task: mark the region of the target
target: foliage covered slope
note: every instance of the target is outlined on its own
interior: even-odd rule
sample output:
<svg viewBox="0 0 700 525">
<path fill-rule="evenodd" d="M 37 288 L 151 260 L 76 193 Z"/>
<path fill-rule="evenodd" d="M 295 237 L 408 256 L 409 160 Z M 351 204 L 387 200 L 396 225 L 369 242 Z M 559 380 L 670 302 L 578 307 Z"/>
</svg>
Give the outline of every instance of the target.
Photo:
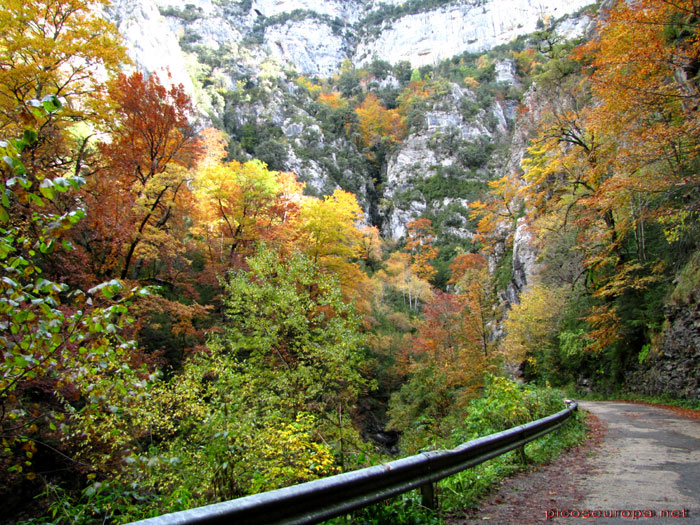
<svg viewBox="0 0 700 525">
<path fill-rule="evenodd" d="M 158 77 L 118 72 L 125 59 L 116 31 L 81 0 L 54 2 L 10 2 L 3 13 L 0 47 L 0 141 L 3 185 L 0 206 L 0 349 L 1 496 L 13 518 L 57 522 L 125 521 L 274 488 L 373 463 L 398 450 L 391 439 L 400 434 L 401 453 L 452 443 L 554 410 L 562 401 L 547 383 L 619 388 L 628 372 L 652 375 L 654 355 L 669 348 L 668 338 L 684 331 L 693 350 L 692 313 L 698 300 L 697 221 L 697 16 L 692 5 L 650 1 L 620 5 L 600 20 L 596 36 L 588 43 L 560 41 L 549 29 L 480 56 L 465 54 L 430 68 L 380 62 L 358 69 L 347 63 L 332 79 L 309 79 L 286 71 L 238 81 L 238 89 L 219 93 L 226 109 L 216 128 L 197 128 L 194 107 L 182 86 L 165 86 Z M 540 271 L 530 270 L 523 294 L 508 305 L 501 299 L 513 276 L 524 230 L 535 240 Z M 402 152 L 425 140 L 432 159 L 403 180 L 391 174 Z M 306 186 L 289 167 L 325 163 L 334 180 Z M 403 239 L 383 239 L 378 227 L 392 209 L 404 229 Z M 505 148 L 515 128 L 528 147 L 521 166 Z M 518 370 L 545 390 L 518 387 L 499 375 Z M 497 65 L 507 63 L 518 69 L 512 82 L 498 81 Z M 680 377 L 681 396 L 697 388 Z M 499 122 L 496 107 L 513 111 Z"/>
</svg>

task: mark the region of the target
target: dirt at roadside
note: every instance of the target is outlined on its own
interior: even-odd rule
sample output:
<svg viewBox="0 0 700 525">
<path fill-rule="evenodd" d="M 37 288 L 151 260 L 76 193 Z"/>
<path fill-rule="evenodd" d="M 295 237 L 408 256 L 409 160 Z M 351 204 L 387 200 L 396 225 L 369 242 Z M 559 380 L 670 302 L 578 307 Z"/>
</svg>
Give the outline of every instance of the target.
<svg viewBox="0 0 700 525">
<path fill-rule="evenodd" d="M 494 492 L 479 504 L 478 508 L 467 509 L 461 513 L 444 516 L 446 523 L 459 525 L 491 523 L 503 525 L 546 522 L 546 510 L 557 508 L 574 508 L 576 503 L 584 497 L 583 483 L 591 469 L 591 462 L 604 439 L 605 427 L 602 421 L 589 412 L 587 422 L 590 429 L 586 440 L 578 447 L 563 454 L 548 464 L 531 468 L 504 480 L 495 488 Z"/>
</svg>

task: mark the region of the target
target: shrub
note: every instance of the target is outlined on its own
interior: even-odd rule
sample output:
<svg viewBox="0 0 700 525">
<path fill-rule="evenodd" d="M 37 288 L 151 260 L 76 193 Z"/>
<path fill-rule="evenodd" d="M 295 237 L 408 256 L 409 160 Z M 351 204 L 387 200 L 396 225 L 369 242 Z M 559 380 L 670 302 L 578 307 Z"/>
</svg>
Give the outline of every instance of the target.
<svg viewBox="0 0 700 525">
<path fill-rule="evenodd" d="M 454 435 L 461 441 L 465 441 L 505 430 L 555 413 L 565 408 L 564 398 L 561 392 L 548 387 L 544 388 L 530 385 L 522 385 L 510 379 L 501 376 L 489 375 L 486 381 L 486 386 L 482 397 L 471 402 L 468 415 L 460 429 Z"/>
</svg>

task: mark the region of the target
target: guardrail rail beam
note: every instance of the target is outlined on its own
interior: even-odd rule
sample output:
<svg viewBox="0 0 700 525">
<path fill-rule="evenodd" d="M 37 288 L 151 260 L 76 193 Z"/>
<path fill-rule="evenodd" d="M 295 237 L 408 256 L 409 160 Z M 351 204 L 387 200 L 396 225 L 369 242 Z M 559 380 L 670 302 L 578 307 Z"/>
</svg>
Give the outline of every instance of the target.
<svg viewBox="0 0 700 525">
<path fill-rule="evenodd" d="M 135 522 L 131 525 L 222 524 L 246 525 L 277 524 L 312 524 L 345 514 L 410 490 L 420 488 L 425 506 L 436 509 L 437 501 L 433 485 L 437 481 L 519 447 L 523 456 L 525 444 L 561 427 L 578 407 L 574 401 L 567 401 L 567 408 L 550 416 L 494 434 L 470 441 L 450 450 L 430 451 L 387 463 L 250 496 Z"/>
</svg>

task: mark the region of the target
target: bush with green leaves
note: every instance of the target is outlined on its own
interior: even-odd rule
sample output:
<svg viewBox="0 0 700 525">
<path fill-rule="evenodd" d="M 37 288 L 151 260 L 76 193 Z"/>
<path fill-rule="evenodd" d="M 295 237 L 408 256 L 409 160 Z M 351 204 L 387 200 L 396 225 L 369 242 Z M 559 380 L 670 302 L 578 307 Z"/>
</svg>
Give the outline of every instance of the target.
<svg viewBox="0 0 700 525">
<path fill-rule="evenodd" d="M 466 419 L 459 427 L 455 433 L 455 438 L 461 441 L 465 441 L 493 433 L 499 432 L 556 413 L 565 408 L 563 393 L 557 390 L 518 383 L 505 377 L 488 375 L 486 385 L 482 397 L 471 402 Z"/>
<path fill-rule="evenodd" d="M 453 442 L 461 443 L 551 415 L 565 408 L 564 398 L 562 392 L 550 388 L 519 384 L 512 380 L 497 376 L 488 376 L 485 390 L 481 398 L 471 402 L 467 417 L 453 434 Z M 496 482 L 506 476 L 523 468 L 523 456 L 513 451 L 447 478 L 440 483 L 443 510 L 461 509 L 478 503 L 479 498 L 489 493 Z M 586 437 L 586 426 L 577 412 L 560 428 L 524 445 L 526 463 L 537 463 L 549 461 L 568 448 L 578 445 Z"/>
<path fill-rule="evenodd" d="M 51 483 L 46 484 L 39 496 L 49 502 L 46 515 L 19 522 L 20 525 L 53 525 L 57 523 L 127 523 L 136 517 L 155 517 L 162 514 L 162 509 L 172 512 L 187 510 L 197 506 L 197 501 L 193 499 L 186 489 L 179 487 L 164 497 L 145 495 L 132 484 L 104 481 L 95 481 L 82 490 L 78 496 L 59 485 Z"/>
<path fill-rule="evenodd" d="M 246 268 L 234 271 L 222 279 L 226 324 L 222 331 L 210 340 L 207 351 L 190 357 L 176 376 L 155 382 L 140 403 L 138 419 L 146 432 L 140 448 L 124 459 L 128 467 L 114 482 L 132 485 L 157 513 L 168 512 L 179 506 L 175 492 L 186 494 L 190 503 L 199 505 L 278 488 L 337 473 L 348 465 L 357 466 L 366 449 L 354 424 L 359 395 L 373 387 L 362 373 L 364 359 L 359 319 L 352 306 L 343 301 L 339 285 L 333 277 L 324 274 L 302 254 L 281 255 L 262 245 L 246 262 Z M 133 509 L 123 519 L 145 517 Z"/>
<path fill-rule="evenodd" d="M 564 398 L 561 392 L 550 388 L 522 385 L 508 378 L 489 375 L 481 397 L 470 402 L 465 419 L 464 411 L 450 415 L 441 422 L 446 427 L 451 425 L 454 430 L 449 439 L 436 443 L 434 448 L 453 448 L 472 439 L 488 435 L 556 413 L 565 408 Z M 448 477 L 438 483 L 436 488 L 440 509 L 438 513 L 422 507 L 417 491 L 406 493 L 357 512 L 351 517 L 334 520 L 333 523 L 354 523 L 360 520 L 364 523 L 384 523 L 389 522 L 412 523 L 442 523 L 438 515 L 455 511 L 461 512 L 467 507 L 478 504 L 480 498 L 489 493 L 499 480 L 523 468 L 523 457 L 515 450 Z M 562 427 L 525 445 L 525 458 L 527 462 L 539 463 L 551 460 L 565 450 L 580 443 L 585 438 L 586 428 L 579 414 L 575 413 Z M 419 420 L 414 431 L 421 432 Z"/>
<path fill-rule="evenodd" d="M 174 6 L 159 6 L 160 15 L 174 17 L 186 22 L 193 22 L 203 17 L 203 11 L 201 7 L 198 7 L 188 2 L 182 9 Z"/>
</svg>

